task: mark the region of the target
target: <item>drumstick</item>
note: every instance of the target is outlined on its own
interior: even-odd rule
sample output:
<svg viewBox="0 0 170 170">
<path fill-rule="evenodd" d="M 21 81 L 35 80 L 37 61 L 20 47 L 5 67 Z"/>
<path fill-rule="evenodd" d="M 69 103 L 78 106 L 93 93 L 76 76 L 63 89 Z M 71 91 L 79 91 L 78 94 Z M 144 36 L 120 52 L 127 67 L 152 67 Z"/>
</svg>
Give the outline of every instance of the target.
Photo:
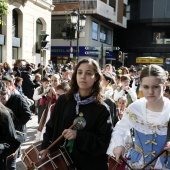
<svg viewBox="0 0 170 170">
<path fill-rule="evenodd" d="M 44 153 L 47 153 L 48 151 L 49 150 L 58 142 L 64 137 L 64 135 L 60 135 L 52 144 L 45 149 Z M 68 128 L 71 129 L 77 125 L 78 123 L 78 121 L 75 122 Z"/>
</svg>

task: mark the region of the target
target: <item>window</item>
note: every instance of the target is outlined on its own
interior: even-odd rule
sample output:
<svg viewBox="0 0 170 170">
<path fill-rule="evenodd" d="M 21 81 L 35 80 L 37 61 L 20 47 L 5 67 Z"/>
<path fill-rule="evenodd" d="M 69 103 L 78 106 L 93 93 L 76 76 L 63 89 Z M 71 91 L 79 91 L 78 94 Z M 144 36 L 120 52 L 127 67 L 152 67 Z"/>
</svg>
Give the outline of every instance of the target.
<svg viewBox="0 0 170 170">
<path fill-rule="evenodd" d="M 116 0 L 109 0 L 109 5 L 114 8 L 114 12 L 115 11 L 116 5 Z"/>
<path fill-rule="evenodd" d="M 96 22 L 92 22 L 92 39 L 94 40 L 98 40 L 98 24 Z"/>
<path fill-rule="evenodd" d="M 12 59 L 17 60 L 18 58 L 18 48 L 13 47 L 12 50 Z"/>
<path fill-rule="evenodd" d="M 126 9 L 127 5 L 125 3 L 124 5 L 123 12 L 123 16 L 126 17 Z"/>
<path fill-rule="evenodd" d="M 110 30 L 107 28 L 101 25 L 100 30 L 100 42 L 108 44 L 111 44 L 112 40 L 112 39 L 111 36 L 112 38 L 112 34 L 111 30 Z"/>
<path fill-rule="evenodd" d="M 37 19 L 36 24 L 36 53 L 40 53 L 40 50 L 38 49 L 39 35 L 41 34 L 41 30 L 43 30 L 43 25 L 41 20 L 39 19 Z"/>
<path fill-rule="evenodd" d="M 13 14 L 12 27 L 12 36 L 14 37 L 18 37 L 18 14 L 16 10 L 13 10 Z"/>
<path fill-rule="evenodd" d="M 102 26 L 101 26 L 100 33 L 100 41 L 104 43 L 106 43 L 106 37 L 107 39 L 106 34 L 106 27 Z"/>
<path fill-rule="evenodd" d="M 65 19 L 63 20 L 57 20 L 52 18 L 51 34 L 51 38 L 54 39 L 63 39 L 62 35 L 62 31 L 65 27 L 65 30 L 67 28 L 67 24 Z M 69 24 L 68 25 L 69 27 Z"/>
<path fill-rule="evenodd" d="M 156 44 L 170 44 L 170 31 L 168 30 L 164 31 L 159 31 L 161 32 L 158 31 L 154 32 L 153 35 L 153 43 Z"/>
</svg>

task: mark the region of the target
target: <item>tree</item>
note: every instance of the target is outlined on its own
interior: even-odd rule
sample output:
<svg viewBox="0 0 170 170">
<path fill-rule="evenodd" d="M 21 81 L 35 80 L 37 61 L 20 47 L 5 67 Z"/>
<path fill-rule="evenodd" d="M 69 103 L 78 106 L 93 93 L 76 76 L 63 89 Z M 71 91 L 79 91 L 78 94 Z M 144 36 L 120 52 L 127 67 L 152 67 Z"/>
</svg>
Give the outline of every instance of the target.
<svg viewBox="0 0 170 170">
<path fill-rule="evenodd" d="M 5 24 L 2 20 L 2 16 L 4 16 L 8 14 L 8 5 L 7 0 L 0 0 L 0 24 L 4 25 Z"/>
</svg>

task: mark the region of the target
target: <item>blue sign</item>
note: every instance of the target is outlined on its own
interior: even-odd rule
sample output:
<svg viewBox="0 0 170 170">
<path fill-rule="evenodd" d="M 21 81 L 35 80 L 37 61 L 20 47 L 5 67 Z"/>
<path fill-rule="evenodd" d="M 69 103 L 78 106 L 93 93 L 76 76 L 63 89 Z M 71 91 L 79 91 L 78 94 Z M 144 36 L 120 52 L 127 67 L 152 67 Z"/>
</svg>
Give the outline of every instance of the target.
<svg viewBox="0 0 170 170">
<path fill-rule="evenodd" d="M 70 54 L 70 47 L 68 46 L 51 46 L 51 55 L 52 57 L 63 56 L 69 56 Z M 99 50 L 95 49 L 87 49 L 86 46 L 79 46 L 79 56 L 89 56 L 98 57 L 99 53 L 100 54 Z M 77 51 L 77 47 L 76 46 L 72 46 L 73 48 L 73 56 L 76 56 Z"/>
<path fill-rule="evenodd" d="M 106 50 L 106 54 L 105 58 L 109 60 L 116 60 L 116 57 L 115 59 L 113 51 Z"/>
</svg>

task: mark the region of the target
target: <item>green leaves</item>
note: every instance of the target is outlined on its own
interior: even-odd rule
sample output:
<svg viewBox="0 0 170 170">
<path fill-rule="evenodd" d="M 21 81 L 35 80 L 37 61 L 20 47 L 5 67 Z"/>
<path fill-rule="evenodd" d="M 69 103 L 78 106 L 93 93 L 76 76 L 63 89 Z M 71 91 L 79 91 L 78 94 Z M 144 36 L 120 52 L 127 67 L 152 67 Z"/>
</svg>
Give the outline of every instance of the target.
<svg viewBox="0 0 170 170">
<path fill-rule="evenodd" d="M 8 4 L 7 0 L 0 0 L 0 24 L 2 25 L 6 24 L 2 21 L 2 16 L 9 14 L 8 13 Z"/>
</svg>

